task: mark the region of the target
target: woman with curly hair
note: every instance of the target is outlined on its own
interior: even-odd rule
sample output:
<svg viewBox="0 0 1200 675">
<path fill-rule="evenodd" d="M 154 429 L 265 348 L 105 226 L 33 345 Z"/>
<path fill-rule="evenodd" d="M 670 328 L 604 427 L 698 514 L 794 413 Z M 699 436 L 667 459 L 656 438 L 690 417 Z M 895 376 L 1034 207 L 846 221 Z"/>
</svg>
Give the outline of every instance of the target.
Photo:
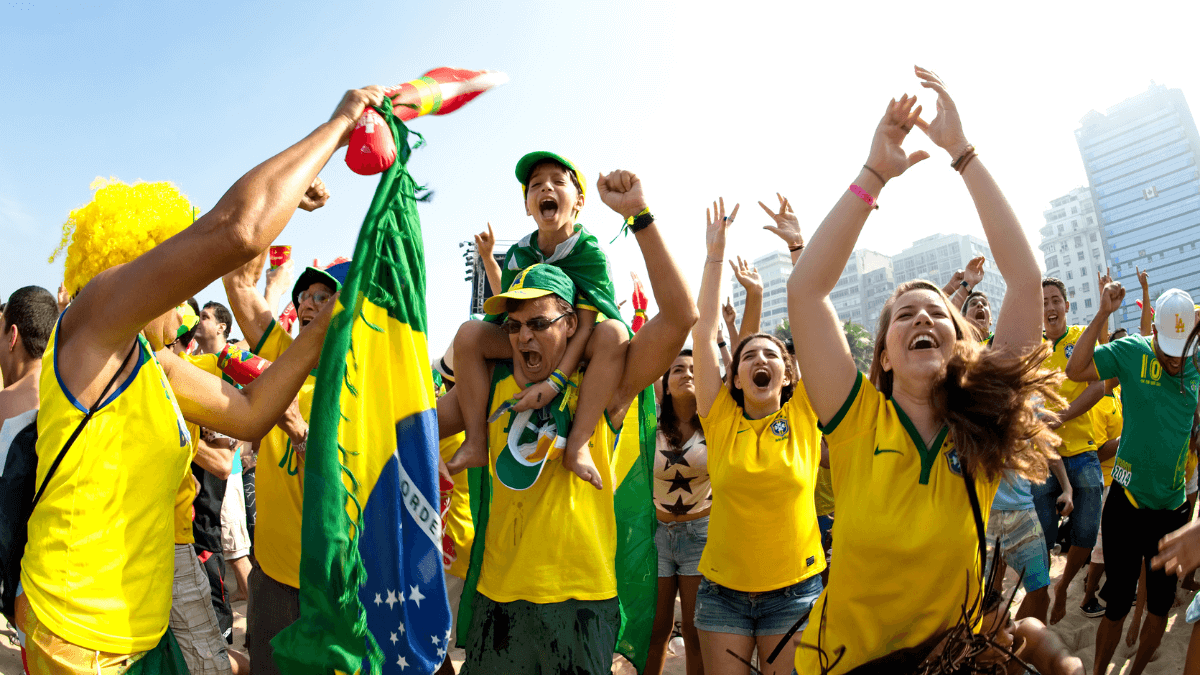
<svg viewBox="0 0 1200 675">
<path fill-rule="evenodd" d="M 961 624 L 977 629 L 983 588 L 981 566 L 986 519 L 1003 468 L 1037 480 L 1045 477 L 1055 438 L 1038 417 L 1034 397 L 1056 402 L 1055 377 L 1039 371 L 1041 326 L 1040 275 L 1031 247 L 1006 200 L 963 133 L 954 103 L 937 75 L 917 67 L 922 85 L 938 93 L 937 117 L 926 124 L 912 96 L 892 101 L 878 126 L 866 163 L 811 239 L 788 281 L 788 306 L 793 325 L 805 325 L 805 338 L 794 345 L 807 391 L 827 442 L 838 509 L 838 528 L 829 583 L 814 608 L 796 656 L 796 669 L 803 673 L 844 673 L 881 656 L 920 645 Z M 971 195 L 1008 290 L 991 349 L 981 349 L 973 329 L 937 286 L 925 281 L 908 281 L 897 288 L 881 313 L 869 379 L 856 369 L 829 297 L 885 184 L 928 156 L 923 150 L 907 155 L 900 145 L 914 124 L 950 154 Z"/>
<path fill-rule="evenodd" d="M 17 625 L 25 635 L 24 654 L 31 673 L 172 672 L 180 653 L 168 627 L 174 573 L 172 514 L 175 496 L 190 463 L 192 446 L 184 420 L 238 438 L 259 438 L 276 423 L 317 361 L 324 331 L 305 331 L 286 355 L 242 391 L 182 360 L 167 347 L 177 339 L 181 317 L 176 308 L 213 281 L 257 256 L 271 244 L 299 205 L 311 210 L 328 198 L 316 176 L 335 150 L 345 144 L 365 105 L 382 103 L 382 88 L 348 91 L 331 119 L 295 145 L 257 166 L 235 183 L 209 213 L 199 217 L 183 196 L 168 183 L 99 183 L 93 202 L 72 212 L 64 231 L 67 252 L 65 286 L 74 299 L 59 319 L 43 358 L 37 445 L 40 495 L 30 518 L 21 574 L 23 594 L 17 598 Z"/>
</svg>

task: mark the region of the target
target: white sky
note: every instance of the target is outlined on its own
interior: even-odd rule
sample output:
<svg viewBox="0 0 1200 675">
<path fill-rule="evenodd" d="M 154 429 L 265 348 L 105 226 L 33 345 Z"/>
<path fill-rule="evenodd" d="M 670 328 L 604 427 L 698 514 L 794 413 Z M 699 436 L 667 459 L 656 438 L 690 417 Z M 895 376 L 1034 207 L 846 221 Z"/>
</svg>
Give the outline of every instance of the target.
<svg viewBox="0 0 1200 675">
<path fill-rule="evenodd" d="M 697 290 L 703 256 L 704 207 L 719 195 L 743 205 L 728 254 L 754 258 L 779 245 L 756 201 L 773 204 L 777 190 L 789 197 L 809 235 L 857 173 L 884 105 L 895 95 L 917 92 L 932 114 L 934 96 L 919 88 L 911 69 L 915 62 L 937 71 L 952 88 L 969 138 L 1010 199 L 1035 246 L 1048 202 L 1086 181 L 1073 133 L 1080 118 L 1143 91 L 1152 79 L 1182 91 L 1200 108 L 1200 70 L 1197 66 L 1197 3 L 699 3 L 636 2 L 400 3 L 251 5 L 67 8 L 35 2 L 0 6 L 0 87 L 6 102 L 0 118 L 0 294 L 30 282 L 56 288 L 62 264 L 45 264 L 67 212 L 90 198 L 87 185 L 96 175 L 174 181 L 205 211 L 240 174 L 297 139 L 329 115 L 347 86 L 404 81 L 440 64 L 504 70 L 513 81 L 451 116 L 418 120 L 412 126 L 430 141 L 409 163 L 414 176 L 437 192 L 421 211 L 429 260 L 430 353 L 440 353 L 465 315 L 468 296 L 458 245 L 491 221 L 501 239 L 516 239 L 531 230 L 511 168 L 526 150 L 553 149 L 573 159 L 594 182 L 598 172 L 624 167 L 640 174 L 676 257 Z M 858 244 L 890 255 L 935 231 L 982 234 L 968 196 L 945 154 L 915 131 L 906 146 L 929 149 L 934 157 L 887 187 Z M 301 260 L 348 254 L 377 181 L 350 174 L 338 153 L 323 173 L 335 200 L 318 214 L 299 214 L 281 238 Z M 632 290 L 627 271 L 645 272 L 632 238 L 607 246 L 621 299 Z M 620 223 L 595 194 L 580 217 L 606 243 Z M 218 283 L 197 299 L 224 299 Z"/>
</svg>

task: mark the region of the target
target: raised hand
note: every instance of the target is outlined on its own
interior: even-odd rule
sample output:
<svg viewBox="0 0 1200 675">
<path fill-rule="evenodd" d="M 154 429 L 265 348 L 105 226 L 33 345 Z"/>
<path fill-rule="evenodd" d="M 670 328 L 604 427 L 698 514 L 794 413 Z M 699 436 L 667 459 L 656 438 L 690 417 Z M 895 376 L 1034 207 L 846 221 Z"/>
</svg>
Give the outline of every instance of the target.
<svg viewBox="0 0 1200 675">
<path fill-rule="evenodd" d="M 474 235 L 474 239 L 478 255 L 482 258 L 492 257 L 495 239 L 490 221 L 487 225 L 487 231 Z"/>
<path fill-rule="evenodd" d="M 602 201 L 610 208 L 618 213 L 624 218 L 634 217 L 648 207 L 640 179 L 632 171 L 618 170 L 612 172 L 606 176 L 601 174 L 598 179 L 596 185 Z"/>
<path fill-rule="evenodd" d="M 341 121 L 345 126 L 345 130 L 339 142 L 339 147 L 347 145 L 349 141 L 349 137 L 359 118 L 363 113 L 367 106 L 381 106 L 385 96 L 385 89 L 377 84 L 359 89 L 347 91 L 331 117 L 331 121 Z"/>
<path fill-rule="evenodd" d="M 774 221 L 776 225 L 768 225 L 763 228 L 779 236 L 787 245 L 791 249 L 804 246 L 804 241 L 799 222 L 787 199 L 777 192 L 780 204 L 778 213 L 774 212 L 762 202 L 758 202 L 763 209 Z"/>
<path fill-rule="evenodd" d="M 66 289 L 65 285 L 60 284 L 57 294 L 57 301 L 58 311 L 61 313 L 68 307 L 71 301 L 70 295 Z"/>
<path fill-rule="evenodd" d="M 919 116 L 921 109 L 920 105 L 915 107 L 916 97 L 905 94 L 898 102 L 894 99 L 889 103 L 884 115 L 877 127 L 866 163 L 870 170 L 889 180 L 902 174 L 913 165 L 929 157 L 928 152 L 921 150 L 907 155 L 901 145 L 914 124 L 922 123 Z"/>
<path fill-rule="evenodd" d="M 981 282 L 985 275 L 984 268 L 984 264 L 986 260 L 984 256 L 978 256 L 970 260 L 964 273 L 963 279 L 973 288 Z"/>
<path fill-rule="evenodd" d="M 1113 281 L 1110 268 L 1106 268 L 1104 274 L 1097 271 L 1098 283 L 1097 288 L 1102 289 L 1109 283 Z"/>
<path fill-rule="evenodd" d="M 1125 295 L 1125 290 L 1120 283 L 1115 281 L 1107 283 L 1101 292 L 1099 312 L 1107 314 L 1112 314 L 1119 308 Z"/>
<path fill-rule="evenodd" d="M 1148 273 L 1139 269 L 1141 268 L 1135 267 L 1135 271 L 1139 282 L 1143 290 L 1148 291 L 1149 288 Z"/>
<path fill-rule="evenodd" d="M 727 297 L 726 303 L 722 306 L 722 313 L 724 321 L 729 324 L 735 324 L 737 317 L 736 311 L 732 304 L 730 299 Z"/>
<path fill-rule="evenodd" d="M 762 280 L 756 268 L 752 267 L 749 263 L 738 256 L 736 265 L 732 259 L 729 262 L 735 277 L 742 286 L 746 289 L 747 293 L 756 292 L 761 293 L 763 288 Z"/>
<path fill-rule="evenodd" d="M 727 217 L 723 200 L 721 197 L 718 202 L 714 202 L 712 209 L 706 209 L 706 220 L 707 224 L 706 243 L 709 259 L 719 261 L 723 259 L 726 240 L 726 230 L 734 221 L 740 204 L 736 204 Z"/>
<path fill-rule="evenodd" d="M 934 72 L 915 66 L 915 73 L 922 80 L 921 85 L 936 92 L 938 96 L 936 107 L 937 115 L 932 121 L 927 123 L 918 117 L 914 121 L 934 143 L 948 152 L 953 159 L 960 157 L 968 145 L 957 109 L 942 80 Z"/>
<path fill-rule="evenodd" d="M 329 199 L 330 195 L 322 179 L 318 176 L 313 181 L 303 196 L 298 206 L 305 211 L 311 212 L 325 205 Z"/>
</svg>

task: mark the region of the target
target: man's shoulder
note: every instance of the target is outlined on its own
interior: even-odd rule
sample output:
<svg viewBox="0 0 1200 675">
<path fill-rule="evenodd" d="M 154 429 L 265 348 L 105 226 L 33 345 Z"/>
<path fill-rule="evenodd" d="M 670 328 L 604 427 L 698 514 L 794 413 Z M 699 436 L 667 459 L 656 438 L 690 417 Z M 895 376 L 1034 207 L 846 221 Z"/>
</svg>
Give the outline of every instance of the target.
<svg viewBox="0 0 1200 675">
<path fill-rule="evenodd" d="M 36 412 L 39 407 L 38 390 L 35 384 L 30 386 L 23 382 L 19 382 L 11 386 L 0 390 L 0 428 L 10 419 L 16 418 L 30 412 Z"/>
</svg>

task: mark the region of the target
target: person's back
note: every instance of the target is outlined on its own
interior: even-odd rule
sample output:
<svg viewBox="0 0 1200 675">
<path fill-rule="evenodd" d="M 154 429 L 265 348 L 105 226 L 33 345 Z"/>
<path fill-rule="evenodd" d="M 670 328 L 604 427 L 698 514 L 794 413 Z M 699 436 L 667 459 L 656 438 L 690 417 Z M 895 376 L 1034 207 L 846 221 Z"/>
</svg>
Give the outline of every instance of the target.
<svg viewBox="0 0 1200 675">
<path fill-rule="evenodd" d="M 36 286 L 27 286 L 16 291 L 10 296 L 3 319 L 3 344 L 0 350 L 0 371 L 3 375 L 4 388 L 0 392 L 0 426 L 9 419 L 38 408 L 38 384 L 41 368 L 41 360 L 57 314 L 56 299 L 46 289 Z"/>
</svg>

